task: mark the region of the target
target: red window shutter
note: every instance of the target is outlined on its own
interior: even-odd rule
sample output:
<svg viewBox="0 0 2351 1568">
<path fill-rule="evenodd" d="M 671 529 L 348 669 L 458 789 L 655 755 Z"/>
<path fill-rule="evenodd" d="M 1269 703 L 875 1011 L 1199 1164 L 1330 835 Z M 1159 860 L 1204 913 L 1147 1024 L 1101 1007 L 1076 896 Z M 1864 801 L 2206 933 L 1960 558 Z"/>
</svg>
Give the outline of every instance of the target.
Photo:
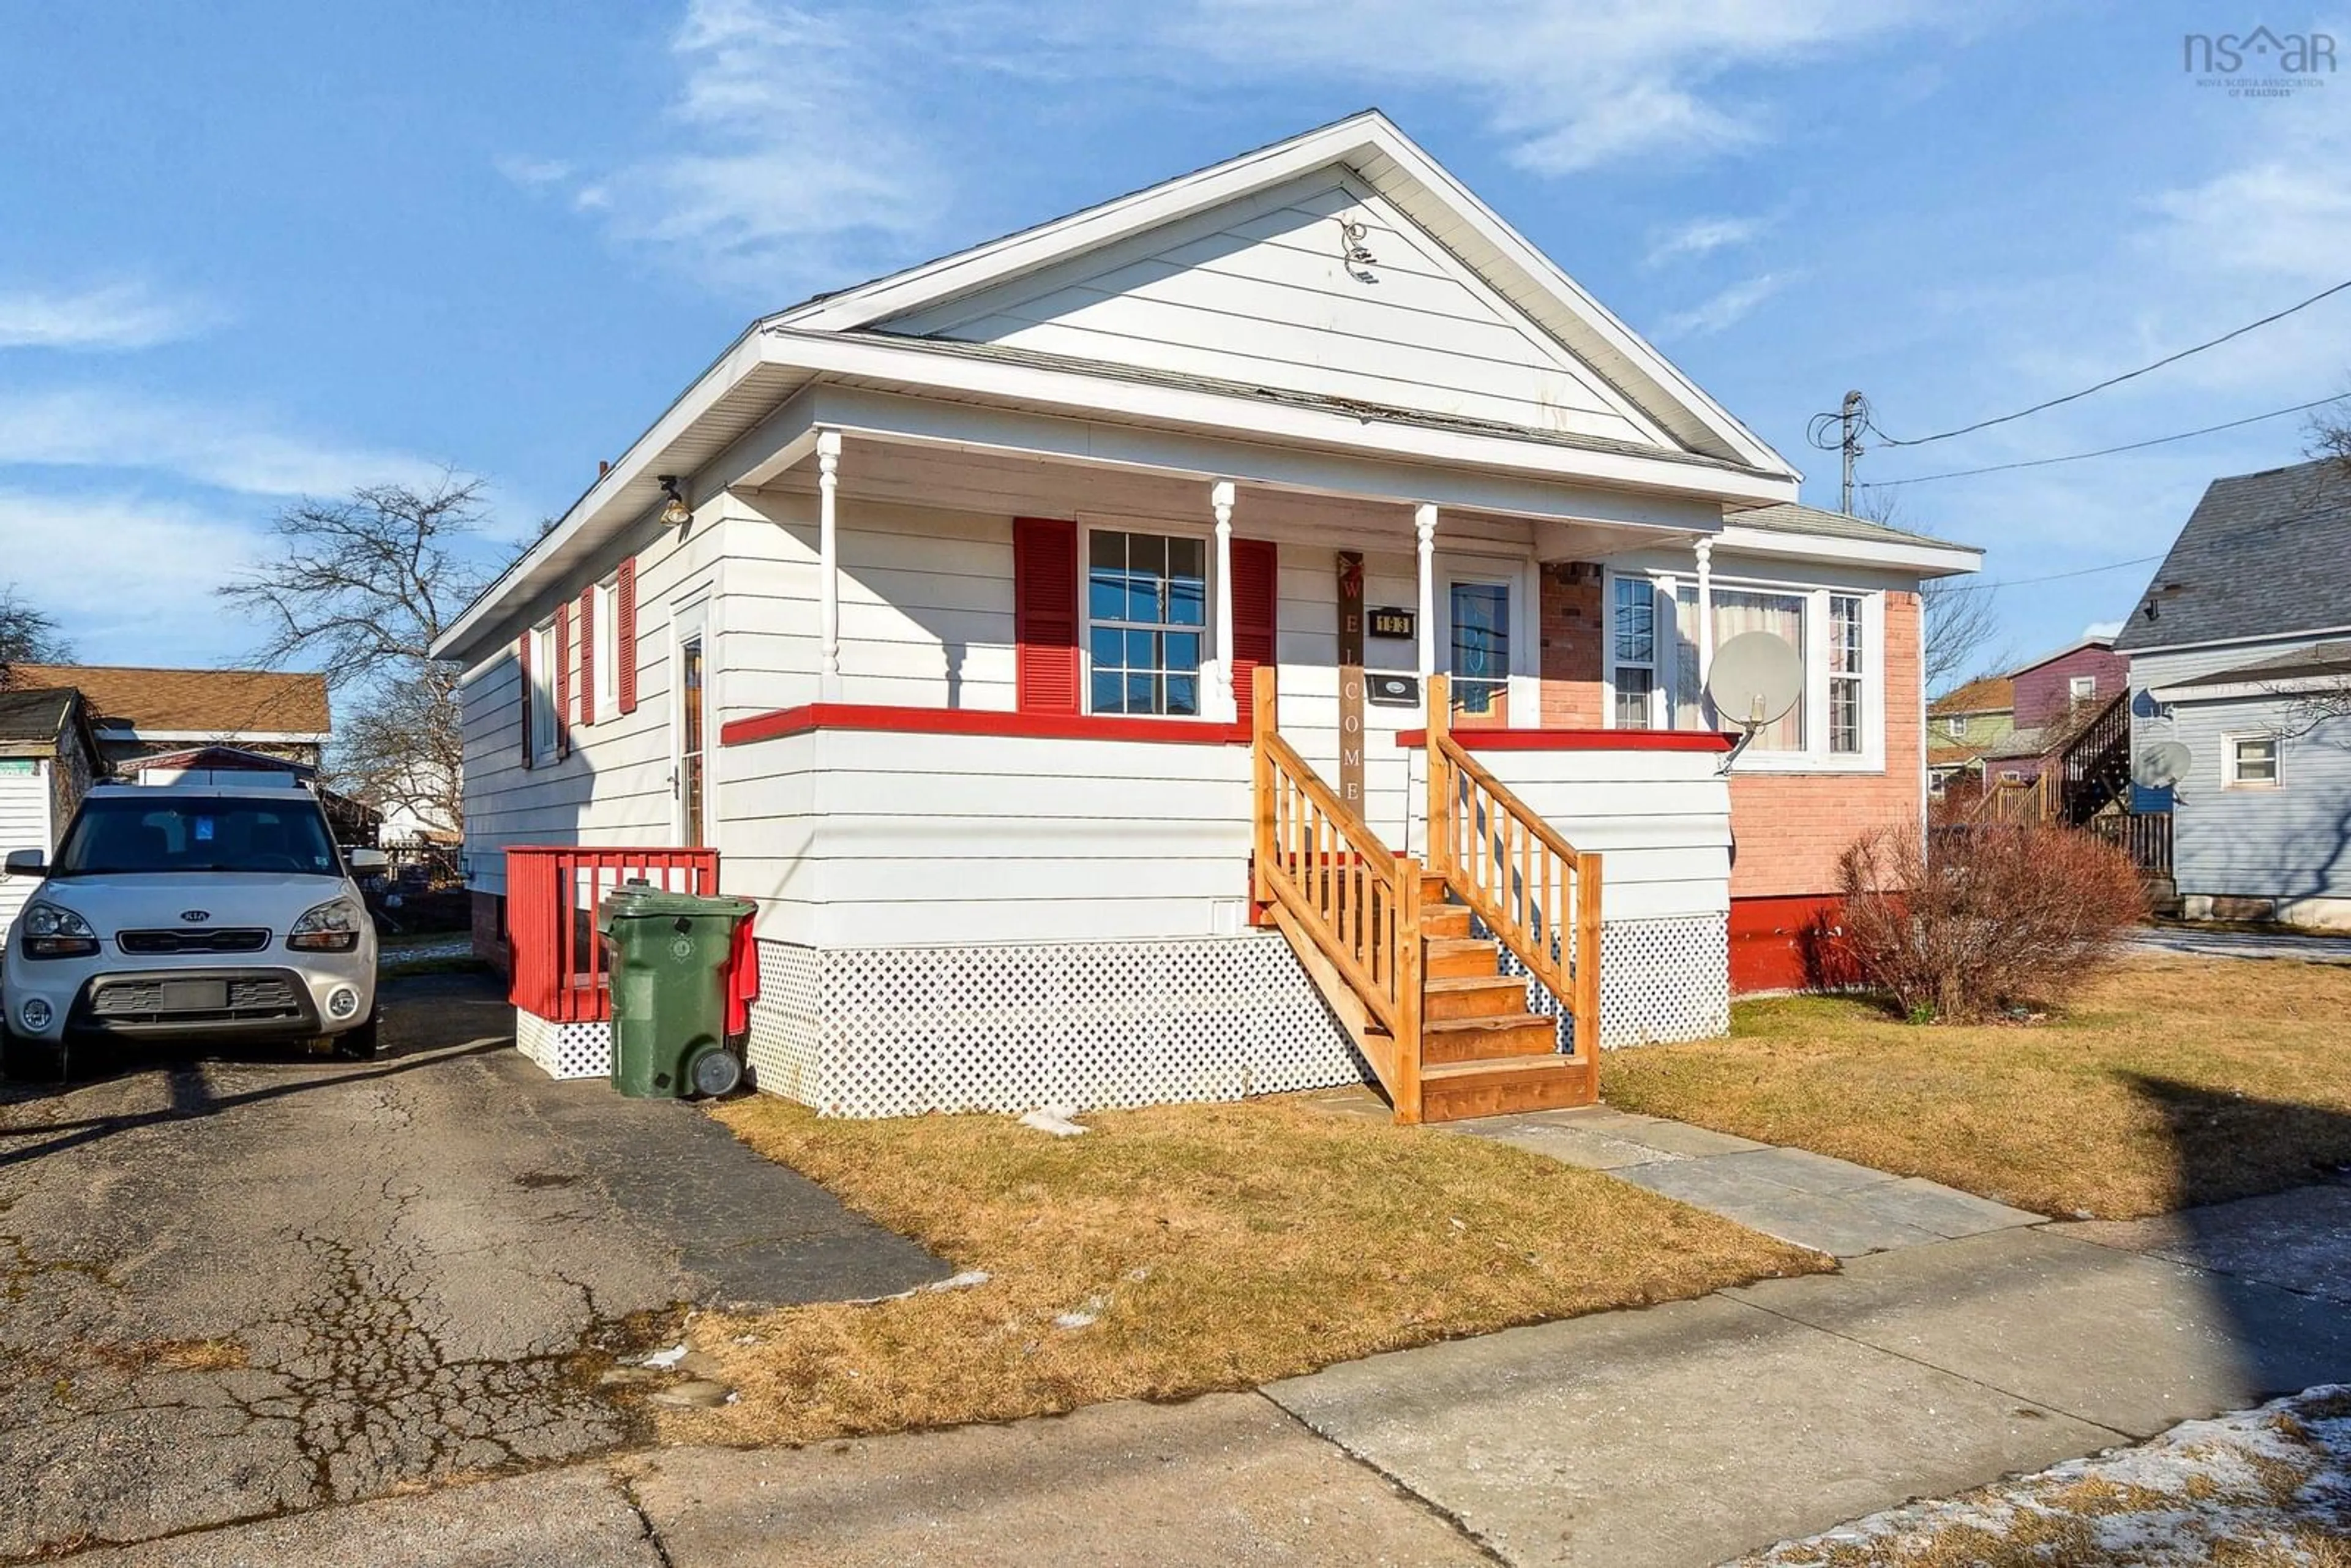
<svg viewBox="0 0 2351 1568">
<path fill-rule="evenodd" d="M 1231 545 L 1234 667 L 1233 677 L 1238 713 L 1245 718 L 1251 712 L 1253 672 L 1260 665 L 1276 662 L 1278 579 L 1278 548 L 1272 541 L 1235 538 Z"/>
<path fill-rule="evenodd" d="M 621 561 L 616 582 L 616 645 L 609 653 L 616 662 L 616 692 L 619 712 L 623 715 L 634 713 L 637 704 L 636 561 L 632 556 Z"/>
<path fill-rule="evenodd" d="M 1071 520 L 1022 517 L 1014 520 L 1015 632 L 1017 646 L 1017 706 L 1024 713 L 1075 715 L 1081 711 L 1080 685 L 1077 528 Z"/>
<path fill-rule="evenodd" d="M 559 602 L 555 610 L 552 642 L 555 665 L 552 681 L 555 724 L 556 758 L 559 760 L 568 755 L 569 707 L 571 693 L 569 617 L 569 601 Z"/>
<path fill-rule="evenodd" d="M 595 586 L 591 584 L 582 590 L 578 607 L 580 653 L 579 668 L 579 720 L 582 726 L 593 725 L 595 718 L 595 696 L 597 685 L 595 674 Z"/>
<path fill-rule="evenodd" d="M 531 653 L 534 633 L 527 628 L 519 637 L 517 644 L 517 664 L 519 685 L 520 754 L 521 765 L 527 770 L 534 766 L 532 740 L 534 713 Z"/>
</svg>

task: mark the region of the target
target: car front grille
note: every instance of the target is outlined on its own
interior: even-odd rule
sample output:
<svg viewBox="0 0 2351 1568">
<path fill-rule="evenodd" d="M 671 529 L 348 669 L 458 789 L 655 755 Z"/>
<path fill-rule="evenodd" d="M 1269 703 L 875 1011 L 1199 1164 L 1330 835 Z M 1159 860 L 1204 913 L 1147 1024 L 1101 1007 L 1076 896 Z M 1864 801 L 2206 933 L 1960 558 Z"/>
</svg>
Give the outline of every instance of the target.
<svg viewBox="0 0 2351 1568">
<path fill-rule="evenodd" d="M 271 933 L 266 928 L 227 928 L 214 929 L 186 928 L 120 931 L 116 937 L 123 952 L 135 955 L 161 955 L 188 953 L 234 953 L 256 951 L 267 946 Z"/>
<path fill-rule="evenodd" d="M 89 1002 L 91 1016 L 103 1020 L 131 1021 L 146 1019 L 188 1021 L 214 1019 L 261 1019 L 298 1016 L 302 1009 L 293 983 L 282 977 L 267 976 L 236 977 L 225 981 L 225 1008 L 165 1009 L 165 979 L 103 982 L 95 988 Z"/>
</svg>

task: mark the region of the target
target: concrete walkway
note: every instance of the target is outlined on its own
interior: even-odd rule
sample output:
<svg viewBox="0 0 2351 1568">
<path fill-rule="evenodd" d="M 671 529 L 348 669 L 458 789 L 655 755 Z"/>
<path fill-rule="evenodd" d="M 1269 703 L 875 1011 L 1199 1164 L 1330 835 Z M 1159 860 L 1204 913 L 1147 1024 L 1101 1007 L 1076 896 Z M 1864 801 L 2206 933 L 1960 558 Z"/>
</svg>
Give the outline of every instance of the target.
<svg viewBox="0 0 2351 1568">
<path fill-rule="evenodd" d="M 1609 1174 L 1792 1243 L 1844 1259 L 2040 1223 L 2043 1217 L 2007 1207 L 1921 1178 L 1905 1178 L 1842 1160 L 1600 1105 L 1461 1123 L 1452 1128 Z"/>
<path fill-rule="evenodd" d="M 2129 938 L 2130 946 L 2141 951 L 2201 956 L 2351 964 L 2351 936 L 2198 928 L 2189 925 L 2143 927 Z"/>
</svg>

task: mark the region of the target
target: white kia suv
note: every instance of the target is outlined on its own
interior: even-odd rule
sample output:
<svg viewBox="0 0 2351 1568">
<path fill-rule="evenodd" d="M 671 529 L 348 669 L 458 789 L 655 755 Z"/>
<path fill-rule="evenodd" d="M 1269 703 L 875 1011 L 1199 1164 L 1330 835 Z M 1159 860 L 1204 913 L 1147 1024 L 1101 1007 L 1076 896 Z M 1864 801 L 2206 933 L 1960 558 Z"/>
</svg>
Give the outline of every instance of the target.
<svg viewBox="0 0 2351 1568">
<path fill-rule="evenodd" d="M 82 802 L 50 863 L 37 849 L 8 853 L 5 873 L 42 879 L 8 929 L 0 959 L 0 1052 L 11 1075 L 62 1074 L 84 1047 L 112 1040 L 313 1040 L 328 1036 L 345 1055 L 371 1056 L 376 1047 L 377 936 L 350 867 L 382 863 L 380 851 L 340 851 L 315 795 L 291 776 L 257 775 L 255 785 L 94 785 Z"/>
</svg>

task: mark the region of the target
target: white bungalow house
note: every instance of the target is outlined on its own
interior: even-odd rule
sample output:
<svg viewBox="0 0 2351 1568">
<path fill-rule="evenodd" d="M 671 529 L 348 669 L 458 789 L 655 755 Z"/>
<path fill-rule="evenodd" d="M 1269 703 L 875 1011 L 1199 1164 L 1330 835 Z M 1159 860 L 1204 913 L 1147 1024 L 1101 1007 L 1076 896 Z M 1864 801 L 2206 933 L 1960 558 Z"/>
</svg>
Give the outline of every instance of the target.
<svg viewBox="0 0 2351 1568">
<path fill-rule="evenodd" d="M 850 1115 L 1230 1096 L 1376 1077 L 1408 1119 L 1591 1098 L 1599 1046 L 1719 1032 L 1733 986 L 1792 985 L 1829 907 L 1834 851 L 1861 828 L 1924 810 L 1918 582 L 1977 566 L 1978 552 L 1795 505 L 1798 474 L 1378 114 L 1368 112 L 1095 208 L 756 320 L 447 633 L 435 652 L 464 665 L 465 844 L 482 949 L 512 959 L 523 1046 L 556 1071 L 593 1070 L 602 1004 L 582 909 L 616 875 L 664 871 L 756 899 L 759 981 L 747 1051 L 758 1086 Z M 1804 657 L 1806 697 L 1722 771 L 1728 745 L 1698 694 L 1715 642 L 1753 628 L 1783 634 Z"/>
</svg>

